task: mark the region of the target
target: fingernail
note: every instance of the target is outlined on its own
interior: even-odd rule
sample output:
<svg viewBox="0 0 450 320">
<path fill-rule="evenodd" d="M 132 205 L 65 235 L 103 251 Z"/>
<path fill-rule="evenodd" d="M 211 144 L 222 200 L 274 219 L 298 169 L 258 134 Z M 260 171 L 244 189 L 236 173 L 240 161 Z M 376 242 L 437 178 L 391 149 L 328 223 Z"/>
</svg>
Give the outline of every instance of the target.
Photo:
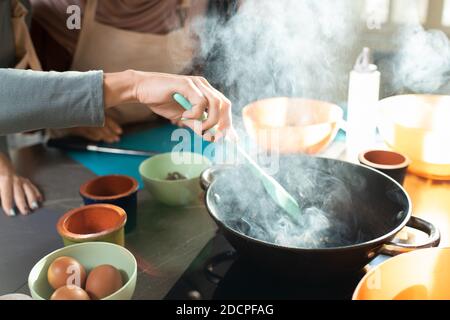
<svg viewBox="0 0 450 320">
<path fill-rule="evenodd" d="M 192 112 L 190 111 L 186 111 L 182 114 L 182 118 L 190 118 L 192 116 Z"/>
<path fill-rule="evenodd" d="M 9 216 L 16 216 L 16 212 L 14 208 L 11 208 L 9 211 Z"/>
<path fill-rule="evenodd" d="M 34 210 L 38 209 L 39 207 L 39 205 L 37 201 L 33 201 L 31 205 L 31 209 Z"/>
</svg>

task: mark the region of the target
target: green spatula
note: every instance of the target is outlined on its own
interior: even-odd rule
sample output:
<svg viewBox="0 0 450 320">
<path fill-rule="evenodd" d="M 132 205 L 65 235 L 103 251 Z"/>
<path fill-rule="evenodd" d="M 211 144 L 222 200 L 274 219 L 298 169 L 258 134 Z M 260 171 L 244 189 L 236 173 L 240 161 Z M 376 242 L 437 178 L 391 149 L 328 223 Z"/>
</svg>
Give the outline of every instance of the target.
<svg viewBox="0 0 450 320">
<path fill-rule="evenodd" d="M 254 175 L 260 179 L 264 186 L 266 190 L 275 202 L 288 213 L 293 217 L 297 217 L 300 213 L 300 209 L 298 203 L 274 178 L 266 173 L 244 150 L 236 143 L 237 150 L 247 161 Z M 192 109 L 192 105 L 185 97 L 178 93 L 175 93 L 173 96 L 174 100 L 180 104 L 184 109 L 188 110 Z"/>
</svg>

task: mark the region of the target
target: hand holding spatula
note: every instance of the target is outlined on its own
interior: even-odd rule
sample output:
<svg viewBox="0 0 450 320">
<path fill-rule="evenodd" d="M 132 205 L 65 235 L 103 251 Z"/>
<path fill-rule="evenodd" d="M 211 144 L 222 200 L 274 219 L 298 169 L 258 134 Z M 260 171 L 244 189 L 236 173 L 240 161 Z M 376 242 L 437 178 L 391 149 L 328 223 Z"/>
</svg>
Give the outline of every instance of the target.
<svg viewBox="0 0 450 320">
<path fill-rule="evenodd" d="M 254 175 L 260 179 L 264 187 L 269 194 L 276 203 L 288 213 L 295 218 L 300 214 L 300 209 L 298 203 L 274 178 L 266 173 L 239 145 L 236 141 L 236 147 L 238 152 L 245 158 L 251 169 Z M 185 97 L 178 93 L 175 93 L 173 96 L 174 100 L 187 110 L 192 109 L 192 105 Z M 208 130 L 213 137 L 215 134 L 215 127 Z"/>
</svg>

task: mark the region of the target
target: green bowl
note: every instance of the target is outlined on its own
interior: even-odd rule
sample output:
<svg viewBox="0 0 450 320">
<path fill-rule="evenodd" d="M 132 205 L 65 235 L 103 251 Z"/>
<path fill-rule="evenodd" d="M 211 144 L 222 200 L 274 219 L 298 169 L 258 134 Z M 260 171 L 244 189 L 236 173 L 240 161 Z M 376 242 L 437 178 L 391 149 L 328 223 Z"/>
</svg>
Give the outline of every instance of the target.
<svg viewBox="0 0 450 320">
<path fill-rule="evenodd" d="M 211 161 L 207 158 L 199 154 L 187 152 L 172 152 L 154 156 L 141 163 L 139 170 L 145 186 L 155 199 L 167 205 L 174 206 L 181 206 L 199 202 L 202 191 L 200 187 L 199 180 L 200 174 L 206 169 L 211 166 Z M 166 180 L 167 174 L 177 172 L 187 177 L 187 179 L 177 180 Z"/>
<path fill-rule="evenodd" d="M 48 300 L 54 291 L 49 284 L 47 278 L 47 272 L 50 265 L 56 258 L 63 256 L 68 256 L 74 258 L 84 266 L 88 272 L 97 266 L 104 264 L 109 264 L 117 268 L 121 272 L 125 283 L 123 287 L 114 293 L 101 300 L 130 300 L 135 290 L 137 275 L 137 263 L 135 258 L 127 249 L 115 244 L 103 242 L 86 242 L 65 247 L 52 252 L 41 259 L 32 269 L 28 278 L 28 284 L 32 297 L 37 300 Z"/>
</svg>

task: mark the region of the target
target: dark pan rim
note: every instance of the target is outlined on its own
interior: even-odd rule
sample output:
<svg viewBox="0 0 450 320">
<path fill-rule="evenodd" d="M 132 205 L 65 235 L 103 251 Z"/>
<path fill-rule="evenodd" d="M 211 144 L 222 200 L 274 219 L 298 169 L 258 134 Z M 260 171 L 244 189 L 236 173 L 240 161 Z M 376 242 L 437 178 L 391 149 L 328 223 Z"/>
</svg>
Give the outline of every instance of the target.
<svg viewBox="0 0 450 320">
<path fill-rule="evenodd" d="M 287 247 L 271 243 L 264 240 L 257 239 L 241 233 L 228 226 L 217 217 L 212 211 L 209 203 L 211 188 L 215 183 L 215 181 L 212 182 L 205 194 L 205 200 L 207 211 L 216 223 L 221 227 L 241 238 L 255 242 L 261 245 L 290 251 L 301 252 L 316 252 L 318 253 L 336 251 L 343 251 L 371 247 L 386 243 L 390 239 L 395 236 L 398 232 L 406 226 L 411 217 L 412 207 L 412 203 L 410 197 L 404 188 L 398 182 L 382 172 L 379 171 L 365 165 L 352 163 L 341 160 L 318 157 L 315 158 L 331 161 L 329 160 L 345 163 L 345 164 L 364 168 L 374 172 L 376 174 L 383 176 L 399 187 L 399 188 L 403 193 L 406 198 L 408 206 L 408 210 L 405 217 L 399 225 L 384 235 L 368 241 L 351 245 L 338 247 L 316 248 Z"/>
</svg>

